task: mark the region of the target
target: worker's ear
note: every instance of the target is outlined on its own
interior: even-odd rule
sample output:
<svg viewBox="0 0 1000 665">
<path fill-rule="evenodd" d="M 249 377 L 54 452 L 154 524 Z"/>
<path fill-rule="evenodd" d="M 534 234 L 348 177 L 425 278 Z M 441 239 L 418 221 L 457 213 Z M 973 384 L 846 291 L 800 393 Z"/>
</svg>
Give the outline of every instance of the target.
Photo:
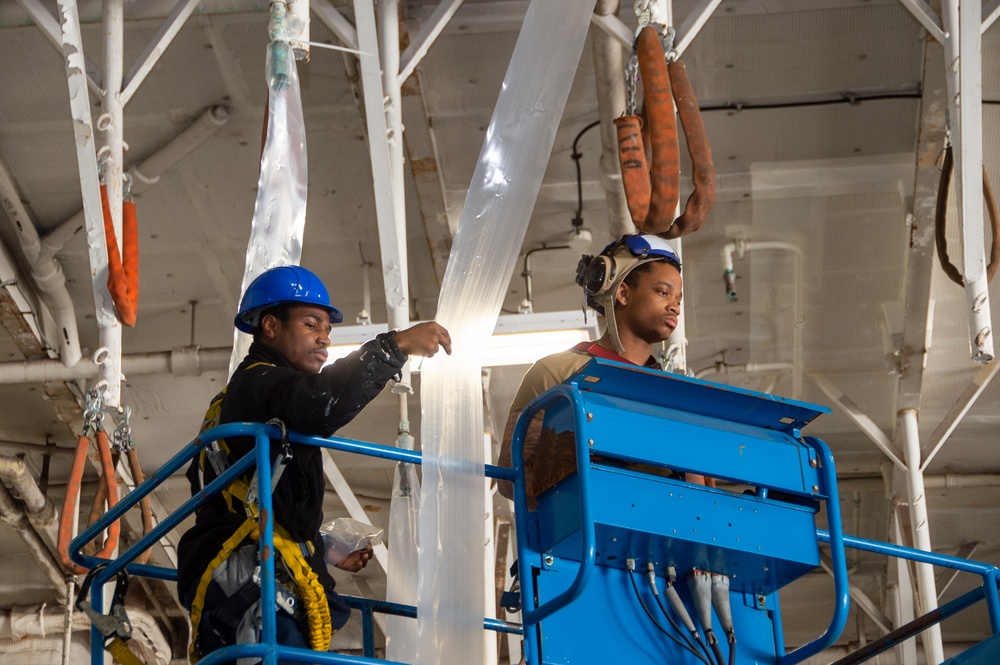
<svg viewBox="0 0 1000 665">
<path fill-rule="evenodd" d="M 630 286 L 623 281 L 619 286 L 616 295 L 616 304 L 624 307 L 628 304 L 630 293 Z"/>
<path fill-rule="evenodd" d="M 274 315 L 268 313 L 263 315 L 260 323 L 261 327 L 262 335 L 265 339 L 272 340 L 277 336 L 277 328 L 280 322 L 280 320 Z"/>
</svg>

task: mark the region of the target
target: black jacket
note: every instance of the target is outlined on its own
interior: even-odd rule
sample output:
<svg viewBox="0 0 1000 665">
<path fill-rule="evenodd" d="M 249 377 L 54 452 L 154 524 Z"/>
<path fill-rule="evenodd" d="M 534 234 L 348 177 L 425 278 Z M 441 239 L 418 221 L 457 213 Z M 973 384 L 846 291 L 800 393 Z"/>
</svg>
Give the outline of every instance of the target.
<svg viewBox="0 0 1000 665">
<path fill-rule="evenodd" d="M 389 379 L 396 375 L 407 359 L 395 343 L 393 333 L 380 335 L 351 354 L 313 375 L 293 369 L 284 358 L 263 344 L 254 343 L 230 380 L 222 404 L 219 424 L 238 422 L 265 422 L 273 418 L 281 419 L 288 429 L 302 434 L 328 437 L 349 422 L 380 393 Z M 334 590 L 335 584 L 323 560 L 323 547 L 319 532 L 323 519 L 323 501 L 326 484 L 323 468 L 323 449 L 312 446 L 293 445 L 293 458 L 287 465 L 273 494 L 273 509 L 276 521 L 300 542 L 312 542 L 316 552 L 307 560 L 328 592 L 334 629 L 346 622 L 349 610 Z M 178 546 L 178 589 L 180 597 L 190 599 L 202 574 L 225 542 L 245 520 L 244 514 L 231 512 L 218 494 L 197 511 L 195 525 L 184 534 Z M 226 439 L 231 463 L 254 449 L 253 437 Z M 210 465 L 205 464 L 205 484 L 215 477 Z M 275 460 L 281 444 L 272 440 L 271 460 Z M 199 488 L 192 478 L 192 494 Z"/>
</svg>

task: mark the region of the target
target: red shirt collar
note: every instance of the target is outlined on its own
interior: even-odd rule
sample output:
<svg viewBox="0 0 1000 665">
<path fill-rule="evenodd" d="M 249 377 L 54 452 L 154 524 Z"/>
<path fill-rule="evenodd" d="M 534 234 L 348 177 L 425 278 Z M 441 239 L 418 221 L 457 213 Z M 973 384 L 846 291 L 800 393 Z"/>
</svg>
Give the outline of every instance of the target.
<svg viewBox="0 0 1000 665">
<path fill-rule="evenodd" d="M 600 358 L 635 365 L 636 364 L 613 351 L 600 346 L 597 342 L 586 341 L 578 343 L 572 349 Z M 658 364 L 651 355 L 644 367 L 659 368 Z"/>
</svg>

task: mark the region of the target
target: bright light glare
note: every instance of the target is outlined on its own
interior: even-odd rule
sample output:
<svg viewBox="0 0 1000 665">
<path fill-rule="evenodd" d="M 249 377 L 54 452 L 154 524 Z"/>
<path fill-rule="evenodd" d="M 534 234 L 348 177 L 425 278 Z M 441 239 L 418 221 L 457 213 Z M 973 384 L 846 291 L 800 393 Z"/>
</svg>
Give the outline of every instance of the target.
<svg viewBox="0 0 1000 665">
<path fill-rule="evenodd" d="M 590 339 L 590 331 L 581 329 L 565 329 L 560 330 L 499 334 L 493 335 L 484 353 L 483 367 L 492 367 L 531 364 L 545 356 L 566 350 L 578 343 Z M 328 347 L 329 354 L 327 365 L 357 349 L 359 345 L 339 345 Z M 413 364 L 411 371 L 418 372 L 418 364 Z"/>
</svg>

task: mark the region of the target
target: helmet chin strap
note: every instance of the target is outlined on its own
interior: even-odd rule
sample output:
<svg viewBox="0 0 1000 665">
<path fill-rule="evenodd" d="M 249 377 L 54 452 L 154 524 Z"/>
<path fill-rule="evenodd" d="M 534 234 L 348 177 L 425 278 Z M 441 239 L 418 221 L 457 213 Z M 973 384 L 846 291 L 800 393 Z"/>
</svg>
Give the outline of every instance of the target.
<svg viewBox="0 0 1000 665">
<path fill-rule="evenodd" d="M 619 337 L 616 320 L 614 312 L 617 290 L 617 286 L 613 291 L 609 300 L 604 304 L 605 316 L 608 331 L 610 335 L 615 350 L 619 355 L 624 357 L 625 351 Z"/>
</svg>

